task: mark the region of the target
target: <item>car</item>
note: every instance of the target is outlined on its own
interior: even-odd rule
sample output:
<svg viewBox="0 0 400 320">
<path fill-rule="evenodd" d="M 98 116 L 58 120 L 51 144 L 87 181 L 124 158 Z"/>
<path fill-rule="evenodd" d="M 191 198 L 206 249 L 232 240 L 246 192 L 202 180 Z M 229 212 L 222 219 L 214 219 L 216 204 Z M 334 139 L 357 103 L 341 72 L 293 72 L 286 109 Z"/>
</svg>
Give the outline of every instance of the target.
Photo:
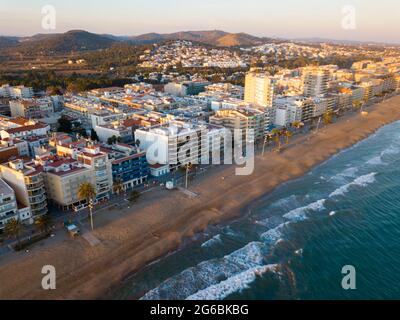
<svg viewBox="0 0 400 320">
<path fill-rule="evenodd" d="M 77 236 L 80 234 L 80 231 L 78 227 L 74 224 L 66 224 L 65 227 L 67 231 L 72 237 L 76 237 Z"/>
</svg>

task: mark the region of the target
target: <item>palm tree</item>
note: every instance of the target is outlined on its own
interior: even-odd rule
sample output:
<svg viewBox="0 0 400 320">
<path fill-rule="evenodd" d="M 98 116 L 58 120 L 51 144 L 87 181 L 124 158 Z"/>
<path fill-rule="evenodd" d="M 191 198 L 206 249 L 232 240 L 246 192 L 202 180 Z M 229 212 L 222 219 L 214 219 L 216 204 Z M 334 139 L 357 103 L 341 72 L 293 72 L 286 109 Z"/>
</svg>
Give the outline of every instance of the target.
<svg viewBox="0 0 400 320">
<path fill-rule="evenodd" d="M 124 186 L 123 181 L 119 178 L 117 179 L 116 179 L 113 185 L 113 192 L 118 194 L 119 196 L 124 190 Z"/>
<path fill-rule="evenodd" d="M 52 223 L 52 219 L 50 215 L 49 214 L 45 214 L 47 215 L 44 215 L 35 220 L 35 224 L 39 231 L 42 232 L 47 233 L 49 230 Z"/>
<path fill-rule="evenodd" d="M 327 125 L 332 123 L 333 113 L 332 111 L 327 111 L 323 116 L 324 124 Z"/>
<path fill-rule="evenodd" d="M 80 185 L 78 192 L 78 197 L 87 201 L 89 208 L 91 224 L 91 229 L 93 230 L 94 229 L 93 224 L 93 211 L 92 213 L 93 205 L 93 201 L 96 195 L 96 191 L 94 186 L 90 183 L 88 182 Z"/>
<path fill-rule="evenodd" d="M 277 146 L 276 152 L 277 151 L 278 153 L 281 149 L 281 139 L 282 131 L 279 129 L 273 129 L 272 132 L 273 138 Z"/>
<path fill-rule="evenodd" d="M 269 146 L 269 144 L 272 140 L 273 139 L 271 134 L 267 134 L 264 138 L 263 146 L 262 155 L 263 157 L 265 153 L 265 147 L 268 143 Z"/>
<path fill-rule="evenodd" d="M 282 135 L 286 138 L 286 144 L 290 144 L 289 143 L 290 138 L 293 136 L 293 133 L 287 129 L 285 129 L 282 131 Z"/>
<path fill-rule="evenodd" d="M 299 121 L 294 121 L 291 125 L 292 127 L 296 129 L 300 129 L 302 127 L 302 123 Z"/>
<path fill-rule="evenodd" d="M 23 228 L 21 221 L 14 218 L 13 218 L 6 223 L 5 229 L 5 233 L 8 237 L 12 238 L 16 238 L 18 243 L 18 247 L 20 244 L 20 236 L 22 232 Z"/>
</svg>

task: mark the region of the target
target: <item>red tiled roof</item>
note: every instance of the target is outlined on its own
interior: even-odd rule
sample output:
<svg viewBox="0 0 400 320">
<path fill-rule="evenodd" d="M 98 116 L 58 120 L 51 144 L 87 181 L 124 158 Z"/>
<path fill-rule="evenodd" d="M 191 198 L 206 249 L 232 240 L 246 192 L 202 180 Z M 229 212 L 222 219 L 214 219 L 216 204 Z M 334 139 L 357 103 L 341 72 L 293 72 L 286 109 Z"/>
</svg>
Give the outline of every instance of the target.
<svg viewBox="0 0 400 320">
<path fill-rule="evenodd" d="M 16 128 L 12 128 L 5 130 L 7 133 L 12 134 L 26 131 L 30 131 L 34 130 L 41 129 L 48 127 L 48 125 L 41 123 L 37 123 L 34 125 L 30 125 Z"/>
</svg>

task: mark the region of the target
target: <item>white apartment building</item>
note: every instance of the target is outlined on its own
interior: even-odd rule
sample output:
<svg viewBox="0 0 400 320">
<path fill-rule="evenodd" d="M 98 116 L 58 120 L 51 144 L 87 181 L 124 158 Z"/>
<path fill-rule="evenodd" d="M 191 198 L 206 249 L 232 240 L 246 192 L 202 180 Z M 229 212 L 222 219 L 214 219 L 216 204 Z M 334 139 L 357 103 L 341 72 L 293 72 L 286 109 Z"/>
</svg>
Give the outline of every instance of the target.
<svg viewBox="0 0 400 320">
<path fill-rule="evenodd" d="M 225 128 L 210 124 L 198 124 L 179 121 L 172 121 L 172 122 L 152 127 L 142 128 L 135 131 L 135 138 L 140 141 L 140 148 L 146 151 L 148 162 L 151 164 L 168 164 L 171 169 L 176 169 L 189 163 L 196 164 L 202 163 L 202 159 L 209 159 L 211 153 L 215 151 L 221 151 Z"/>
<path fill-rule="evenodd" d="M 17 200 L 20 203 L 25 207 L 29 207 L 32 215 L 30 222 L 39 217 L 48 213 L 46 192 L 42 167 L 37 165 L 32 162 L 26 163 L 22 159 L 18 159 L 4 164 L 0 165 L 1 174 L 3 179 L 15 192 Z"/>
<path fill-rule="evenodd" d="M 281 97 L 276 99 L 276 108 L 274 121 L 274 125 L 279 127 L 283 126 L 287 126 L 296 121 L 300 122 L 305 123 L 309 121 L 313 118 L 315 111 L 315 105 L 312 99 L 307 98 L 302 96 L 292 97 Z"/>
<path fill-rule="evenodd" d="M 0 97 L 10 98 L 15 99 L 28 99 L 33 98 L 34 94 L 33 88 L 29 87 L 21 86 L 11 86 L 7 84 L 0 86 Z"/>
<path fill-rule="evenodd" d="M 250 72 L 246 75 L 245 84 L 245 101 L 249 103 L 256 104 L 260 106 L 268 107 L 272 107 L 274 103 L 275 90 L 276 84 L 276 79 L 265 73 Z"/>
<path fill-rule="evenodd" d="M 0 179 L 0 234 L 8 222 L 12 219 L 19 220 L 24 223 L 29 222 L 30 218 L 31 218 L 30 211 L 23 207 L 19 209 L 18 206 L 14 190 L 2 179 Z"/>
</svg>

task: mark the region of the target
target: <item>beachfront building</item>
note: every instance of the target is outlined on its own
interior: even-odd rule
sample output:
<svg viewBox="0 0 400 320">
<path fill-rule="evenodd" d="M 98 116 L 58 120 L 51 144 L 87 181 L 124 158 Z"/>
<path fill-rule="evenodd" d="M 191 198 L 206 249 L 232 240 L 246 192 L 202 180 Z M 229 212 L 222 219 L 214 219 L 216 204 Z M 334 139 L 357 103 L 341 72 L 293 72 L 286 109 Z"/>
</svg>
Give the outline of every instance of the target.
<svg viewBox="0 0 400 320">
<path fill-rule="evenodd" d="M 314 97 L 323 95 L 327 94 L 329 81 L 331 80 L 331 74 L 329 69 L 325 67 L 306 67 L 308 68 L 303 68 L 302 72 L 303 86 L 303 94 L 307 97 Z"/>
<path fill-rule="evenodd" d="M 244 99 L 246 102 L 266 107 L 271 107 L 273 106 L 275 91 L 276 84 L 276 80 L 267 73 L 260 73 L 254 71 L 247 73 L 245 81 L 245 90 Z"/>
<path fill-rule="evenodd" d="M 21 159 L 17 159 L 0 165 L 0 167 L 2 178 L 15 192 L 17 201 L 24 207 L 29 207 L 31 214 L 31 223 L 35 219 L 48 213 L 46 192 L 44 178 L 43 170 L 42 166 L 38 165 L 33 162 L 25 162 Z"/>
<path fill-rule="evenodd" d="M 46 157 L 42 160 L 39 160 L 43 165 L 45 173 L 45 183 L 49 202 L 50 201 L 55 205 L 63 210 L 70 210 L 76 208 L 85 203 L 85 200 L 78 197 L 79 188 L 84 183 L 88 182 L 94 184 L 95 181 L 92 170 L 79 163 L 75 160 L 70 158 L 62 158 L 55 156 L 51 157 Z"/>
<path fill-rule="evenodd" d="M 150 174 L 149 164 L 147 163 L 146 153 L 132 146 L 120 143 L 117 143 L 112 146 L 110 150 L 106 150 L 112 165 L 112 178 L 114 183 L 121 182 L 125 191 L 129 190 L 142 185 L 147 182 Z"/>
<path fill-rule="evenodd" d="M 211 124 L 202 124 L 180 121 L 172 121 L 170 122 L 152 127 L 142 128 L 135 131 L 135 137 L 140 143 L 140 148 L 146 150 L 147 158 L 151 165 L 155 164 L 159 164 L 163 165 L 168 164 L 172 171 L 187 164 L 199 164 L 209 159 L 211 153 L 216 152 L 222 152 L 223 141 L 225 128 Z"/>
<path fill-rule="evenodd" d="M 235 109 L 223 109 L 216 112 L 216 114 L 209 119 L 210 123 L 213 124 L 225 127 L 233 132 L 235 130 L 242 130 L 244 137 L 246 137 L 246 130 L 254 130 L 254 137 L 256 140 L 264 137 L 265 131 L 265 121 L 266 117 L 264 112 L 256 109 L 246 108 L 237 108 Z"/>
<path fill-rule="evenodd" d="M 0 179 L 0 232 L 1 234 L 6 225 L 9 221 L 13 219 L 21 221 L 23 223 L 29 223 L 31 216 L 29 209 L 22 206 L 19 209 L 14 190 L 2 179 Z"/>
<path fill-rule="evenodd" d="M 276 99 L 276 108 L 274 121 L 274 125 L 279 127 L 283 127 L 288 126 L 294 122 L 299 122 L 306 123 L 310 121 L 313 117 L 315 113 L 315 105 L 312 99 L 307 98 L 302 96 L 291 96 L 289 97 L 280 97 Z"/>
</svg>

